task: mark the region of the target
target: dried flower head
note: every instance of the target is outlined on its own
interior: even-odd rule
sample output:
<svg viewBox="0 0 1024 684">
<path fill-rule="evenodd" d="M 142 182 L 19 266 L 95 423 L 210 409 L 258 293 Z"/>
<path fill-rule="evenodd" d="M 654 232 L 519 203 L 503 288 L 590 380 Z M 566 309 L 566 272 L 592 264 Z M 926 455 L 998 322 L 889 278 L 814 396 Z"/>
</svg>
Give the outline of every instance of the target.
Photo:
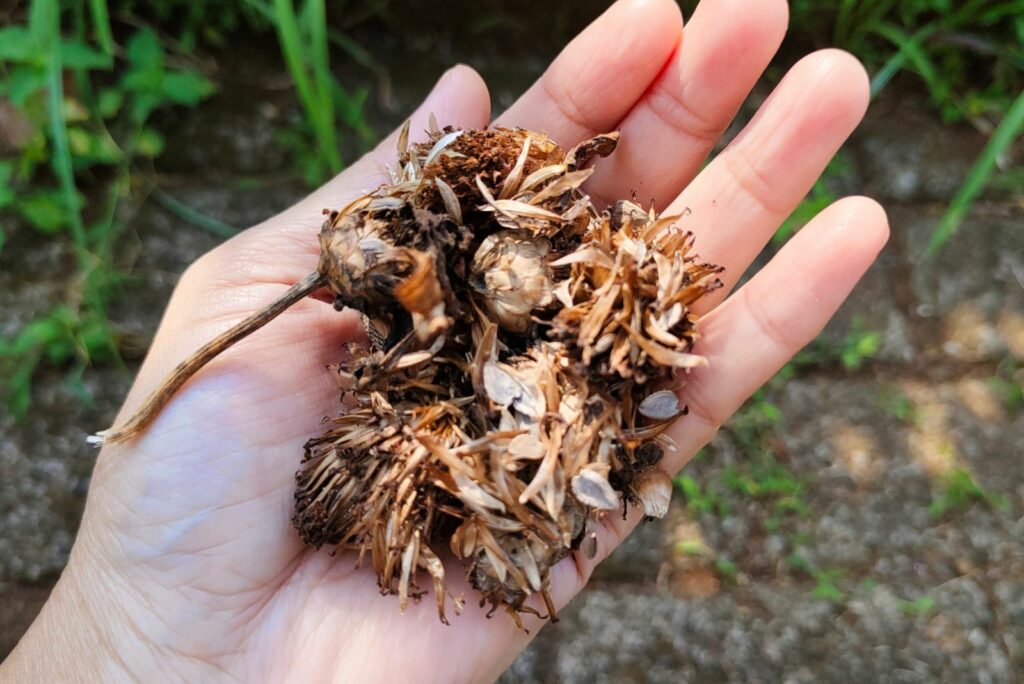
<svg viewBox="0 0 1024 684">
<path fill-rule="evenodd" d="M 614 150 L 617 134 L 601 135 L 566 151 L 542 134 L 516 129 L 457 130 L 432 128 L 427 143 L 408 145 L 407 128 L 401 135 L 397 165 L 388 184 L 330 214 L 321 231 L 321 260 L 317 271 L 265 311 L 255 315 L 187 360 L 140 414 L 107 440 L 127 439 L 138 433 L 180 385 L 214 355 L 316 288 L 329 287 L 339 306 L 361 310 L 369 339 L 338 372 L 345 407 L 323 435 L 308 441 L 296 482 L 294 526 L 309 545 L 353 550 L 373 564 L 381 592 L 397 594 L 401 607 L 421 596 L 420 572 L 429 575 L 443 622 L 447 600 L 443 554 L 460 560 L 471 583 L 494 608 L 506 606 L 517 622 L 531 595 L 539 594 L 550 617 L 555 613 L 548 591 L 552 566 L 575 549 L 593 554 L 594 526 L 603 514 L 639 504 L 649 518 L 665 515 L 671 494 L 671 478 L 655 467 L 671 442 L 661 433 L 684 410 L 675 393 L 686 371 L 704 362 L 691 351 L 698 334 L 691 305 L 718 285 L 718 267 L 700 262 L 692 253 L 693 237 L 667 218 L 625 200 L 601 211 L 580 188 L 592 172 L 587 163 Z"/>
</svg>

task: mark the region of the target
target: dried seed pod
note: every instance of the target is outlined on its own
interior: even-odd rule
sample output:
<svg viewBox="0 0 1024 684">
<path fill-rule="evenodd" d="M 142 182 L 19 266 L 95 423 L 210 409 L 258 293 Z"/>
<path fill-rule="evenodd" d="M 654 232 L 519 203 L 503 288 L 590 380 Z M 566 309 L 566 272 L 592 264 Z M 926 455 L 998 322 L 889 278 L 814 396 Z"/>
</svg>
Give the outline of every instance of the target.
<svg viewBox="0 0 1024 684">
<path fill-rule="evenodd" d="M 397 594 L 400 608 L 421 596 L 420 571 L 430 577 L 442 621 L 448 599 L 441 555 L 449 552 L 462 562 L 470 582 L 493 608 L 506 607 L 518 623 L 518 613 L 534 611 L 527 599 L 537 594 L 553 617 L 549 587 L 551 567 L 575 549 L 594 555 L 598 519 L 623 505 L 642 505 L 647 516 L 665 515 L 671 493 L 671 479 L 658 469 L 664 429 L 684 408 L 671 390 L 657 390 L 704 361 L 691 350 L 698 333 L 690 305 L 718 286 L 717 267 L 699 262 L 693 254 L 693 236 L 665 218 L 625 200 L 601 211 L 580 188 L 592 172 L 587 163 L 614 150 L 617 134 L 602 135 L 564 151 L 543 134 L 516 129 L 461 130 L 432 128 L 426 143 L 409 145 L 407 129 L 400 137 L 398 159 L 389 183 L 331 213 L 320 231 L 321 256 L 319 269 L 262 312 L 251 317 L 186 360 L 136 417 L 106 439 L 117 442 L 136 436 L 183 383 L 213 356 L 316 289 L 328 288 L 339 306 L 360 309 L 371 345 L 353 347 L 349 363 L 335 370 L 343 393 L 343 406 L 324 434 L 309 441 L 296 478 L 294 526 L 308 544 L 350 550 L 371 559 L 382 592 Z"/>
<path fill-rule="evenodd" d="M 533 310 L 549 305 L 553 298 L 552 276 L 547 257 L 549 250 L 549 241 L 519 231 L 503 230 L 485 237 L 472 259 L 470 283 L 479 295 L 484 311 L 503 328 L 513 332 L 523 333 L 527 331 L 531 323 Z"/>
</svg>

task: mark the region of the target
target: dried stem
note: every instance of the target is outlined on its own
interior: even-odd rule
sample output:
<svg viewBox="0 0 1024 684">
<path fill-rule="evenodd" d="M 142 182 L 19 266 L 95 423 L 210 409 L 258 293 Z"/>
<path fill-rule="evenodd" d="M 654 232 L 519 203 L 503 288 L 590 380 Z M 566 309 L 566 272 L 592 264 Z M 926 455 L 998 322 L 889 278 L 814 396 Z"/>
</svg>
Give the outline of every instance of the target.
<svg viewBox="0 0 1024 684">
<path fill-rule="evenodd" d="M 196 373 L 210 361 L 237 342 L 264 326 L 287 309 L 325 284 L 325 278 L 318 272 L 313 272 L 295 284 L 277 300 L 243 320 L 208 343 L 180 363 L 150 396 L 145 403 L 128 421 L 124 426 L 113 432 L 103 431 L 90 438 L 90 442 L 98 444 L 126 442 L 136 438 L 156 417 L 181 387 Z"/>
</svg>

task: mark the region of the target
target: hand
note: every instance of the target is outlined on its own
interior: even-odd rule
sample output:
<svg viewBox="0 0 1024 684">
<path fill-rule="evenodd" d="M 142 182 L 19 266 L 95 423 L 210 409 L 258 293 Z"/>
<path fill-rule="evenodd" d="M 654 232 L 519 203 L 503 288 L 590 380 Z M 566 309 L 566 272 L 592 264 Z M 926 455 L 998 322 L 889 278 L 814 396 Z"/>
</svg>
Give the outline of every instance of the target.
<svg viewBox="0 0 1024 684">
<path fill-rule="evenodd" d="M 429 598 L 400 615 L 396 598 L 380 596 L 371 568 L 353 569 L 353 559 L 304 548 L 290 524 L 294 475 L 304 441 L 321 430 L 320 419 L 338 410 L 338 390 L 323 366 L 338 361 L 342 345 L 360 334 L 356 314 L 307 299 L 209 365 L 180 393 L 140 440 L 105 447 L 100 455 L 82 525 L 68 566 L 45 609 L 1 672 L 17 680 L 186 679 L 400 681 L 483 681 L 497 677 L 542 625 L 528 618 L 529 636 L 501 614 L 487 620 L 468 586 L 451 586 L 467 595 L 466 610 L 446 628 Z M 869 98 L 863 67 L 846 53 L 821 50 L 796 64 L 740 135 L 698 175 L 699 168 L 781 42 L 788 18 L 785 0 L 704 0 L 685 29 L 672 0 L 620 0 L 571 43 L 532 88 L 495 123 L 544 130 L 566 148 L 596 133 L 621 129 L 622 142 L 613 156 L 601 162 L 586 191 L 605 201 L 636 195 L 670 214 L 689 209 L 685 226 L 697 232 L 697 251 L 705 260 L 725 266 L 725 288 L 702 302 L 700 351 L 711 364 L 693 373 L 682 394 L 691 411 L 671 429 L 680 450 L 667 456 L 663 468 L 676 472 L 750 395 L 821 329 L 884 245 L 888 229 L 883 209 L 867 198 L 846 198 L 821 213 L 735 294 L 725 296 L 861 119 Z M 321 209 L 338 206 L 384 182 L 384 164 L 394 161 L 395 135 L 300 204 L 231 240 L 200 259 L 183 275 L 118 422 L 130 415 L 173 365 L 230 325 L 272 300 L 316 266 Z M 479 75 L 463 65 L 447 72 L 412 118 L 412 132 L 422 131 L 431 112 L 443 126 L 484 127 L 490 121 L 488 92 Z M 553 596 L 562 607 L 583 587 L 596 562 L 612 550 L 637 521 L 611 515 L 600 532 L 597 560 L 568 557 L 554 569 Z"/>
</svg>

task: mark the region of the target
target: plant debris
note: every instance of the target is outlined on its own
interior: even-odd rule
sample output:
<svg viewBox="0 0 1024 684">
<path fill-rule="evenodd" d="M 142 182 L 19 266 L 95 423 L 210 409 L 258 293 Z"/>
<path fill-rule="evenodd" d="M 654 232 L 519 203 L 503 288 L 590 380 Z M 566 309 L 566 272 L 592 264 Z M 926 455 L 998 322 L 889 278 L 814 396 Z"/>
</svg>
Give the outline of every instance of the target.
<svg viewBox="0 0 1024 684">
<path fill-rule="evenodd" d="M 700 262 L 692 252 L 693 236 L 665 217 L 625 200 L 601 211 L 580 188 L 593 171 L 588 162 L 615 150 L 618 134 L 600 135 L 566 151 L 542 134 L 519 129 L 441 130 L 432 123 L 427 143 L 408 145 L 408 125 L 400 135 L 398 162 L 389 183 L 329 214 L 320 234 L 321 257 L 318 269 L 274 304 L 239 324 L 185 361 L 126 426 L 99 439 L 122 442 L 140 433 L 181 385 L 211 358 L 303 297 L 327 286 L 337 306 L 361 310 L 368 342 L 351 345 L 349 363 L 332 368 L 342 386 L 342 409 L 324 434 L 308 441 L 296 480 L 294 525 L 307 544 L 357 551 L 360 563 L 370 558 L 382 593 L 397 594 L 401 608 L 421 597 L 420 572 L 432 579 L 440 619 L 446 622 L 445 554 L 461 560 L 470 583 L 493 608 L 506 607 L 519 625 L 519 612 L 538 612 L 525 601 L 539 593 L 551 618 L 555 616 L 549 589 L 551 567 L 575 549 L 593 556 L 599 517 L 629 505 L 642 506 L 647 516 L 664 516 L 671 496 L 672 480 L 656 467 L 671 442 L 661 433 L 684 410 L 676 394 L 688 370 L 705 362 L 691 351 L 697 335 L 692 303 L 719 286 L 719 267 Z"/>
</svg>

